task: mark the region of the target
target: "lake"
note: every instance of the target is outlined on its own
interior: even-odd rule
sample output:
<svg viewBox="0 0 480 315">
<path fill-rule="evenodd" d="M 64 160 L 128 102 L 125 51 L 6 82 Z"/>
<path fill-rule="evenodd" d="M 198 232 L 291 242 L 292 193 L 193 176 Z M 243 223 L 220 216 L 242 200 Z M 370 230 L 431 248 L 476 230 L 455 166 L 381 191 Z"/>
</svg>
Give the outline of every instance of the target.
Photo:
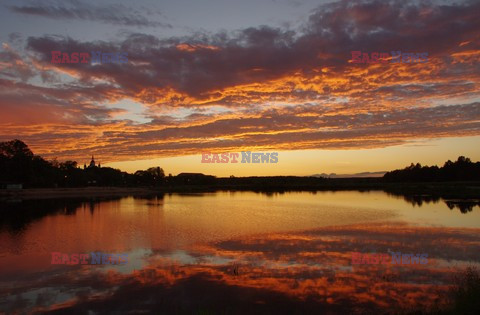
<svg viewBox="0 0 480 315">
<path fill-rule="evenodd" d="M 0 312 L 50 312 L 83 313 L 128 312 L 135 313 L 154 312 L 202 314 L 219 313 L 293 313 L 320 312 L 328 314 L 383 312 L 396 312 L 442 304 L 456 273 L 468 266 L 480 266 L 480 210 L 478 201 L 446 200 L 424 196 L 398 196 L 379 191 L 339 191 L 335 192 L 295 192 L 275 193 L 229 192 L 155 195 L 147 198 L 131 196 L 113 199 L 72 199 L 14 200 L 0 204 Z M 129 260 L 124 264 L 52 264 L 53 252 L 67 254 L 99 252 L 113 254 L 127 254 Z M 428 263 L 389 264 L 375 263 L 358 264 L 352 262 L 352 253 L 372 254 L 377 253 L 428 254 Z"/>
</svg>

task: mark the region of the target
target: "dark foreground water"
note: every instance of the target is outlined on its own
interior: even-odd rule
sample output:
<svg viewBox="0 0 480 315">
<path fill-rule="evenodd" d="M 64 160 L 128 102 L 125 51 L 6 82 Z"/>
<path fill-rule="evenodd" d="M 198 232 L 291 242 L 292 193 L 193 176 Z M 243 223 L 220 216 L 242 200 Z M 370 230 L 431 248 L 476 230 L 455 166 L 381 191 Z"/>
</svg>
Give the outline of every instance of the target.
<svg viewBox="0 0 480 315">
<path fill-rule="evenodd" d="M 14 201 L 0 204 L 0 313 L 56 312 L 61 313 L 178 313 L 201 314 L 232 313 L 321 313 L 330 314 L 399 312 L 405 310 L 423 309 L 443 303 L 454 273 L 467 267 L 480 265 L 480 210 L 477 202 L 432 199 L 427 196 L 404 198 L 380 192 L 305 192 L 264 194 L 249 192 L 220 192 L 201 194 L 176 194 L 141 198 L 129 197 L 113 200 L 60 200 Z M 77 264 L 52 264 L 52 252 L 67 254 L 99 252 L 114 254 L 126 253 L 129 261 L 122 265 Z M 352 253 L 399 253 L 428 254 L 427 264 L 352 264 Z"/>
</svg>

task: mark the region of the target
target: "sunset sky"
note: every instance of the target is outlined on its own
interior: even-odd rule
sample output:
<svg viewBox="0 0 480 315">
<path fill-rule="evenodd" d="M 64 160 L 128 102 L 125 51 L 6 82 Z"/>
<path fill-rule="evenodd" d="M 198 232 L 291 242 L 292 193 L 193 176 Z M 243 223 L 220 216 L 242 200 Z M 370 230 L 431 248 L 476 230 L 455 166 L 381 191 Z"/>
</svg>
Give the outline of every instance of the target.
<svg viewBox="0 0 480 315">
<path fill-rule="evenodd" d="M 404 167 L 412 162 L 438 165 L 463 155 L 480 161 L 480 1 L 406 1 L 236 0 L 91 1 L 63 0 L 38 1 L 9 0 L 0 2 L 0 142 L 20 138 L 36 153 L 48 159 L 75 160 L 82 166 L 93 156 L 103 164 L 130 172 L 159 165 L 168 173 L 200 172 L 217 176 L 342 174 L 385 171 Z M 279 152 L 277 164 L 201 164 L 201 152 L 238 152 L 246 151 Z M 351 62 L 351 51 L 374 52 L 428 52 L 428 61 L 424 63 L 357 64 Z M 52 63 L 52 51 L 72 52 L 128 52 L 128 63 Z"/>
</svg>

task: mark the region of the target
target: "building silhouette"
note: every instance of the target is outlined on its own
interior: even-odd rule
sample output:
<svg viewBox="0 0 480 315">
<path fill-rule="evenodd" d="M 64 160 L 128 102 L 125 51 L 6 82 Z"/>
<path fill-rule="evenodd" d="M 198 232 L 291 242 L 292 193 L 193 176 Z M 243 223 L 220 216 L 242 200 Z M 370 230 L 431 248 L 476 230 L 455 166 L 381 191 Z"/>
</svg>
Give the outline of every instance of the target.
<svg viewBox="0 0 480 315">
<path fill-rule="evenodd" d="M 88 167 L 89 169 L 92 168 L 99 167 L 99 168 L 101 167 L 100 162 L 97 166 L 95 163 L 94 157 L 92 154 L 92 157 Z M 84 165 L 84 169 L 87 169 L 87 167 L 85 163 Z"/>
<path fill-rule="evenodd" d="M 95 163 L 94 157 L 92 154 L 92 158 L 89 165 L 89 168 L 92 168 L 96 166 Z"/>
</svg>

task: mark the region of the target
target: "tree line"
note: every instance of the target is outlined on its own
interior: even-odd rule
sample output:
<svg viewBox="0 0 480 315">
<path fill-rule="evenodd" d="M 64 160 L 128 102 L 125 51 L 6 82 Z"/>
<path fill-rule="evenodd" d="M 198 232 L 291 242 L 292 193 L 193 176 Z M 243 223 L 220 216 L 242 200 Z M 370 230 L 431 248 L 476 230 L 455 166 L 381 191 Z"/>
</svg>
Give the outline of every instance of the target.
<svg viewBox="0 0 480 315">
<path fill-rule="evenodd" d="M 165 180 L 165 175 L 163 169 L 159 167 L 152 167 L 145 170 L 140 170 L 132 174 L 109 167 L 97 167 L 79 168 L 77 161 L 71 161 L 59 162 L 55 159 L 48 161 L 40 156 L 34 154 L 25 143 L 19 140 L 11 140 L 13 141 L 0 142 L 0 183 L 17 183 L 22 184 L 26 187 L 80 187 L 93 185 L 98 186 L 153 186 L 162 185 Z"/>
<path fill-rule="evenodd" d="M 480 162 L 473 162 L 468 158 L 461 156 L 454 162 L 448 160 L 442 167 L 434 166 L 422 166 L 420 163 L 412 164 L 404 169 L 391 171 L 386 173 L 383 178 L 387 181 L 396 182 L 409 182 L 432 181 L 467 181 L 480 180 Z"/>
</svg>

